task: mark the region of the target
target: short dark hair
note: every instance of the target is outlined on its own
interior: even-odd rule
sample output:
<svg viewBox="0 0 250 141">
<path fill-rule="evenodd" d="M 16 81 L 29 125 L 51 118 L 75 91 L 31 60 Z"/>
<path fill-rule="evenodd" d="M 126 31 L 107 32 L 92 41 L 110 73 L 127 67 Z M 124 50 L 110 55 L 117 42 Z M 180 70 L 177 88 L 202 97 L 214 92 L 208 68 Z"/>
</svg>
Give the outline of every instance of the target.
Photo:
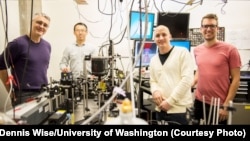
<svg viewBox="0 0 250 141">
<path fill-rule="evenodd" d="M 201 26 L 203 21 L 205 19 L 212 19 L 216 20 L 218 26 L 218 18 L 216 14 L 211 13 L 206 15 L 202 18 L 201 22 Z"/>
<path fill-rule="evenodd" d="M 86 30 L 88 30 L 88 29 L 87 25 L 81 22 L 79 22 L 75 24 L 74 27 L 74 32 L 76 27 L 76 26 L 81 25 L 85 26 Z"/>
</svg>

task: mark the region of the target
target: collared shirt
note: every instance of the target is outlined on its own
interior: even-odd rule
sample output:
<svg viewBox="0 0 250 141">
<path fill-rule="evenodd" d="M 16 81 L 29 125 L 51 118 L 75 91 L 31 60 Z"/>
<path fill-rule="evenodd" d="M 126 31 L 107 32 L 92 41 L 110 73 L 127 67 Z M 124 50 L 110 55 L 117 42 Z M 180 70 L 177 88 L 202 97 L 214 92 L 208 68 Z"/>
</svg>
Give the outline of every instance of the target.
<svg viewBox="0 0 250 141">
<path fill-rule="evenodd" d="M 68 67 L 72 73 L 73 75 L 73 79 L 75 79 L 83 75 L 85 67 L 85 60 L 84 60 L 86 55 L 97 56 L 98 54 L 98 48 L 91 44 L 87 43 L 81 46 L 77 46 L 77 44 L 75 43 L 70 45 L 65 48 L 63 54 L 60 64 L 60 69 L 62 69 Z M 89 61 L 86 61 L 86 68 L 88 72 L 91 72 L 91 65 Z"/>
</svg>

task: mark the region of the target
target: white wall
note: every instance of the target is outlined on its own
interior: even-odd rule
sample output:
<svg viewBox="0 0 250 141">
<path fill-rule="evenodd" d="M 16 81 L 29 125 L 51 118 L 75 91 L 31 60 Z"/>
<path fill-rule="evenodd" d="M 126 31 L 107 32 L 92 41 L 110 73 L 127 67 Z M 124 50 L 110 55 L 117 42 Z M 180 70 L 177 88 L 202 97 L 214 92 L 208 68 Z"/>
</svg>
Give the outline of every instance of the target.
<svg viewBox="0 0 250 141">
<path fill-rule="evenodd" d="M 80 21 L 84 22 L 88 25 L 89 29 L 88 41 L 95 44 L 96 46 L 100 46 L 103 44 L 109 43 L 109 32 L 112 42 L 117 43 L 122 39 L 122 32 L 128 24 L 129 18 L 128 14 L 131 6 L 132 0 L 123 0 L 122 4 L 120 0 L 116 0 L 116 7 L 113 6 L 113 10 L 115 14 L 111 17 L 110 15 L 105 15 L 100 12 L 107 13 L 111 13 L 111 0 L 87 0 L 88 5 L 78 5 L 72 0 L 42 0 L 42 6 L 43 12 L 47 13 L 51 18 L 51 24 L 47 34 L 43 37 L 52 44 L 52 56 L 48 74 L 48 77 L 51 77 L 56 80 L 60 79 L 59 63 L 62 55 L 63 50 L 67 44 L 74 42 L 73 27 L 75 23 Z M 208 13 L 216 13 L 219 17 L 219 25 L 226 28 L 225 40 L 237 46 L 242 58 L 242 64 L 246 64 L 250 58 L 250 42 L 248 34 L 250 34 L 250 20 L 247 15 L 250 11 L 250 1 L 242 0 L 228 0 L 227 4 L 223 7 L 221 0 L 204 0 L 202 5 L 198 4 L 194 4 L 190 6 L 186 6 L 181 12 L 190 12 L 190 17 L 189 28 L 199 28 L 201 17 Z M 19 21 L 18 0 L 8 0 L 8 39 L 11 40 L 19 36 Z M 117 67 L 126 71 L 130 62 L 131 50 L 133 47 L 133 42 L 129 40 L 126 33 L 125 36 L 121 42 L 121 43 L 114 45 L 115 54 L 118 54 L 122 56 L 122 63 L 118 58 L 116 61 Z M 169 1 L 164 1 L 163 6 L 165 11 L 170 12 L 177 12 L 181 10 L 184 5 Z M 0 52 L 5 48 L 5 42 L 3 26 L 3 22 L 0 23 Z M 150 0 L 148 8 L 149 12 L 157 12 L 154 6 L 153 0 Z M 139 5 L 138 0 L 134 0 L 133 10 L 138 10 Z M 160 8 L 162 0 L 155 0 L 158 8 Z M 111 19 L 113 19 L 112 24 L 110 24 Z M 0 0 L 3 6 L 3 0 Z M 182 2 L 185 0 L 180 0 L 178 1 Z M 2 12 L 1 14 L 1 22 L 2 20 Z M 242 69 L 246 69 L 249 67 L 245 67 Z M 114 5 L 115 0 L 112 0 Z M 107 51 L 108 45 L 105 51 Z"/>
</svg>

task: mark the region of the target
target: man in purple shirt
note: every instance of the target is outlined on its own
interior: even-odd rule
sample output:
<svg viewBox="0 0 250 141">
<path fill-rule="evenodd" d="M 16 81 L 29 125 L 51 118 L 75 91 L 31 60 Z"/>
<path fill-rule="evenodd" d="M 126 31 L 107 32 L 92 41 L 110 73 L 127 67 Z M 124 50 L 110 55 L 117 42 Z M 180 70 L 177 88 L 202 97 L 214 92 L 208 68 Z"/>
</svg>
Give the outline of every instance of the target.
<svg viewBox="0 0 250 141">
<path fill-rule="evenodd" d="M 51 52 L 51 47 L 50 43 L 43 39 L 42 37 L 46 32 L 49 26 L 50 22 L 50 18 L 43 13 L 36 13 L 32 20 L 31 30 L 29 34 L 21 36 L 8 43 L 7 47 L 5 48 L 3 52 L 0 56 L 0 78 L 6 85 L 7 90 L 13 90 L 14 94 L 12 99 L 15 104 L 19 104 L 24 102 L 28 99 L 32 97 L 36 96 L 40 94 L 41 86 L 48 83 L 47 75 L 47 71 L 49 64 Z M 10 84 L 13 84 L 13 89 L 12 88 Z"/>
</svg>

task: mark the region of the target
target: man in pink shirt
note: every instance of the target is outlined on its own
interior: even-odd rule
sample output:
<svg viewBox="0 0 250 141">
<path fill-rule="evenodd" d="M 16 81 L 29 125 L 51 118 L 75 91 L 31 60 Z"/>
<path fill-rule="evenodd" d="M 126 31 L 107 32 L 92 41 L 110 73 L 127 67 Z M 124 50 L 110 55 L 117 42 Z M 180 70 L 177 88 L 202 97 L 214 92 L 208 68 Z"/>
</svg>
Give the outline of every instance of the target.
<svg viewBox="0 0 250 141">
<path fill-rule="evenodd" d="M 227 124 L 228 114 L 229 111 L 227 109 L 230 101 L 233 101 L 240 82 L 240 75 L 241 59 L 238 51 L 236 47 L 227 43 L 217 40 L 218 24 L 218 19 L 217 15 L 213 14 L 207 14 L 202 18 L 201 23 L 201 27 L 200 29 L 204 39 L 204 43 L 201 44 L 194 48 L 194 54 L 197 67 L 195 78 L 193 86 L 196 85 L 194 107 L 194 114 L 196 120 L 200 121 L 201 119 L 206 120 L 204 124 L 211 124 L 212 120 L 207 121 L 213 117 L 210 113 L 210 108 L 214 109 L 213 103 L 217 102 L 220 108 L 218 113 L 217 120 L 219 124 Z M 206 112 L 203 111 L 205 108 Z M 206 117 L 203 116 L 206 115 Z"/>
</svg>

